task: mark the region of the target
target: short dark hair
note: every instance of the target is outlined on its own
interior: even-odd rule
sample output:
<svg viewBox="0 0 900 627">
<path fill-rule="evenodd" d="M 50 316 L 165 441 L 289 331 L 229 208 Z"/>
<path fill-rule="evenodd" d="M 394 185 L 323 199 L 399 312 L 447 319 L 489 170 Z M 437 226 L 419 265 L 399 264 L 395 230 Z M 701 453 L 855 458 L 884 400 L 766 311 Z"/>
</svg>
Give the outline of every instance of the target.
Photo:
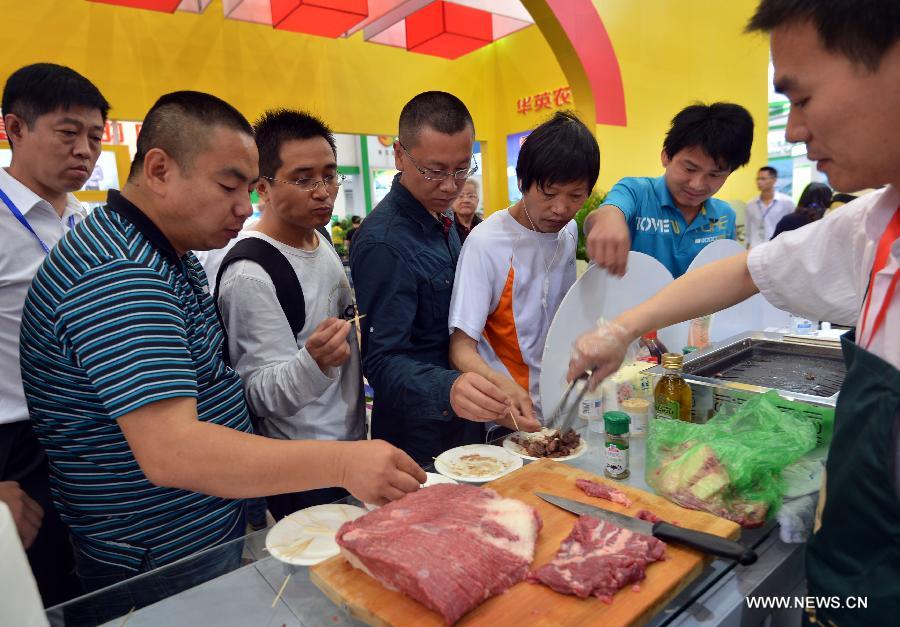
<svg viewBox="0 0 900 627">
<path fill-rule="evenodd" d="M 780 26 L 808 22 L 815 28 L 826 50 L 842 54 L 854 63 L 860 63 L 871 71 L 877 70 L 883 57 L 900 38 L 900 3 L 895 0 L 761 0 L 745 31 L 750 32 L 769 32 Z"/>
<path fill-rule="evenodd" d="M 474 122 L 465 104 L 457 97 L 449 93 L 438 91 L 427 91 L 419 94 L 409 101 L 402 109 L 399 120 L 399 140 L 408 149 L 415 145 L 420 131 L 426 126 L 444 134 L 456 134 L 470 127 L 474 133 Z"/>
<path fill-rule="evenodd" d="M 351 223 L 355 225 L 356 224 L 361 224 L 361 217 L 356 215 L 351 216 Z"/>
<path fill-rule="evenodd" d="M 189 169 L 195 156 L 204 150 L 208 144 L 208 137 L 212 128 L 221 126 L 253 136 L 253 130 L 250 124 L 238 110 L 223 100 L 210 94 L 196 91 L 178 91 L 161 96 L 147 113 L 138 136 L 136 153 L 130 169 L 129 180 L 133 180 L 142 169 L 145 156 L 150 150 L 158 148 L 164 151 L 183 169 Z"/>
<path fill-rule="evenodd" d="M 23 119 L 30 129 L 38 118 L 59 109 L 67 110 L 74 106 L 98 109 L 105 122 L 110 105 L 95 85 L 85 77 L 68 67 L 50 63 L 37 63 L 20 68 L 10 75 L 5 84 L 0 106 L 4 115 L 12 113 Z"/>
<path fill-rule="evenodd" d="M 764 166 L 759 168 L 758 172 L 765 172 L 777 179 L 778 175 L 777 169 L 771 166 Z"/>
<path fill-rule="evenodd" d="M 685 148 L 700 147 L 718 164 L 726 166 L 728 170 L 733 171 L 749 162 L 753 136 L 754 123 L 751 115 L 744 107 L 731 103 L 718 102 L 708 105 L 700 103 L 689 106 L 679 112 L 673 119 L 663 145 L 666 154 L 670 159 Z"/>
<path fill-rule="evenodd" d="M 595 136 L 573 112 L 565 111 L 557 111 L 551 117 L 536 128 L 525 140 L 521 147 L 516 166 L 516 174 L 521 184 L 523 193 L 534 184 L 542 190 L 553 184 L 561 184 L 584 181 L 589 192 L 593 189 L 599 175 L 600 159 L 600 152 Z"/>
<path fill-rule="evenodd" d="M 336 159 L 337 155 L 335 139 L 332 131 L 322 120 L 307 112 L 285 109 L 278 109 L 265 112 L 254 124 L 255 139 L 259 153 L 259 168 L 261 176 L 273 177 L 282 164 L 279 153 L 282 145 L 287 141 L 322 137 L 327 141 Z"/>
</svg>

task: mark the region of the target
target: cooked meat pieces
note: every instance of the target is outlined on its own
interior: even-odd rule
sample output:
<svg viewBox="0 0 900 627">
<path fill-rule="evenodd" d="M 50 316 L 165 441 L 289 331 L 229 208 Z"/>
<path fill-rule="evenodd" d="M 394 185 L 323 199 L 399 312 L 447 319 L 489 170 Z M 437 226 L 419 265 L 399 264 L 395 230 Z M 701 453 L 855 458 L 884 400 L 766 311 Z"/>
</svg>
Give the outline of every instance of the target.
<svg viewBox="0 0 900 627">
<path fill-rule="evenodd" d="M 502 497 L 492 490 L 466 485 L 441 484 L 421 489 L 368 514 L 344 524 L 335 536 L 344 555 L 352 565 L 364 571 L 388 588 L 400 591 L 438 613 L 451 624 L 486 599 L 502 592 L 526 577 L 530 566 L 541 521 L 536 511 L 521 501 Z"/>
<path fill-rule="evenodd" d="M 585 479 L 576 479 L 576 485 L 589 496 L 601 498 L 617 503 L 627 508 L 631 506 L 632 502 L 623 491 L 605 485 L 597 482 Z"/>
<path fill-rule="evenodd" d="M 665 544 L 654 537 L 632 532 L 609 523 L 589 516 L 584 515 L 579 517 L 568 537 L 564 539 L 555 558 L 529 575 L 529 581 L 543 583 L 559 593 L 576 595 L 582 598 L 594 596 L 608 603 L 619 589 L 644 579 L 646 565 L 665 559 Z"/>
<path fill-rule="evenodd" d="M 534 457 L 547 457 L 554 458 L 570 456 L 581 443 L 581 436 L 571 428 L 561 435 L 557 430 L 549 430 L 546 434 L 539 437 L 532 437 L 514 436 L 514 441 L 524 448 L 528 455 Z"/>
</svg>

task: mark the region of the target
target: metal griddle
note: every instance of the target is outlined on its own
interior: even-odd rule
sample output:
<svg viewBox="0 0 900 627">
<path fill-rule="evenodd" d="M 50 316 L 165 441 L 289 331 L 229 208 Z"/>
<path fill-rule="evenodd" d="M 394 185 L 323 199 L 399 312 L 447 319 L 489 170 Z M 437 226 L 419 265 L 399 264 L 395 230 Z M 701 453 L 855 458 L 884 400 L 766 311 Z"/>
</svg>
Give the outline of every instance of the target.
<svg viewBox="0 0 900 627">
<path fill-rule="evenodd" d="M 730 346 L 731 350 L 719 354 L 717 359 L 711 361 L 689 362 L 685 367 L 685 372 L 701 376 L 801 394 L 827 398 L 837 394 L 846 375 L 846 369 L 839 351 L 806 345 L 763 340 L 746 342 Z"/>
<path fill-rule="evenodd" d="M 836 342 L 806 341 L 772 333 L 748 332 L 730 338 L 700 351 L 685 356 L 684 369 L 685 378 L 694 386 L 714 388 L 717 402 L 735 396 L 730 391 L 764 393 L 775 389 L 786 399 L 799 401 L 822 407 L 835 408 L 838 393 L 846 375 L 840 345 Z M 661 365 L 647 371 L 650 375 L 660 376 L 665 373 Z"/>
</svg>

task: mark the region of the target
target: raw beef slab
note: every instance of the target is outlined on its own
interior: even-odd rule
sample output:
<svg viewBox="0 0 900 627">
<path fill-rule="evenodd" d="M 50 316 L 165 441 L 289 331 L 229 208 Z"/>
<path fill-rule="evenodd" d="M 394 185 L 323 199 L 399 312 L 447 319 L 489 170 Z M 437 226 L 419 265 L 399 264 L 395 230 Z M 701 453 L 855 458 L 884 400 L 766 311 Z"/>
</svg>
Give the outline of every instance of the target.
<svg viewBox="0 0 900 627">
<path fill-rule="evenodd" d="M 576 486 L 589 496 L 605 499 L 619 504 L 626 508 L 631 506 L 632 502 L 623 491 L 602 484 L 597 482 L 585 479 L 575 479 Z"/>
<path fill-rule="evenodd" d="M 421 489 L 368 514 L 346 523 L 339 529 L 336 538 L 344 555 L 352 565 L 364 571 L 388 588 L 400 591 L 438 613 L 450 624 L 491 596 L 501 593 L 527 576 L 542 520 L 534 509 L 521 501 L 502 497 L 492 490 L 468 485 L 439 484 Z"/>
<path fill-rule="evenodd" d="M 559 551 L 553 561 L 539 568 L 528 577 L 530 581 L 543 583 L 558 592 L 575 595 L 584 598 L 593 595 L 608 603 L 620 588 L 645 579 L 645 567 L 652 562 L 663 560 L 666 545 L 656 538 L 626 530 L 604 521 L 583 514 L 578 519 L 568 537 L 561 543 Z"/>
</svg>

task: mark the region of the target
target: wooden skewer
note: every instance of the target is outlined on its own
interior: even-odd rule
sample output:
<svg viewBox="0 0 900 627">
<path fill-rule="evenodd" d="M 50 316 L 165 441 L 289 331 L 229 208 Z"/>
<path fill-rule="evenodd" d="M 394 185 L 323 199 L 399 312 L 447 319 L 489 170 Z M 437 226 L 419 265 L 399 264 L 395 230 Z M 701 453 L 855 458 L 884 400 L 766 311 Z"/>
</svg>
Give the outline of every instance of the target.
<svg viewBox="0 0 900 627">
<path fill-rule="evenodd" d="M 271 608 L 274 609 L 285 589 L 292 574 L 293 573 L 289 573 L 286 577 L 277 594 L 275 598 L 272 603 Z"/>
</svg>

